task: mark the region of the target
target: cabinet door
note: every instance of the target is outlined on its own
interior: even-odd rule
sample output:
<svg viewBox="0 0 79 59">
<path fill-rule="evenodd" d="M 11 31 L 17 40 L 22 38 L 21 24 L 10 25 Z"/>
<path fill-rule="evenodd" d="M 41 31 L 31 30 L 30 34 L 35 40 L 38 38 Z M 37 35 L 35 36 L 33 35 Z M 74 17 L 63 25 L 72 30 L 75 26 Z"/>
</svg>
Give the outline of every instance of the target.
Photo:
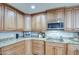
<svg viewBox="0 0 79 59">
<path fill-rule="evenodd" d="M 3 21 L 4 9 L 2 5 L 0 5 L 0 31 L 3 30 Z"/>
<path fill-rule="evenodd" d="M 5 27 L 5 30 L 16 30 L 16 15 L 15 10 L 12 9 L 8 7 L 5 7 L 5 25 L 4 23 Z"/>
<path fill-rule="evenodd" d="M 36 15 L 35 15 L 33 16 L 32 17 L 32 31 L 36 31 Z"/>
<path fill-rule="evenodd" d="M 79 8 L 74 8 L 74 29 L 75 31 L 79 31 Z"/>
<path fill-rule="evenodd" d="M 44 55 L 44 41 L 34 40 L 32 42 L 32 53 L 38 55 Z"/>
<path fill-rule="evenodd" d="M 16 52 L 17 51 L 13 48 L 9 50 L 7 50 L 2 52 L 2 55 L 17 55 Z"/>
<path fill-rule="evenodd" d="M 40 18 L 41 22 L 41 31 L 46 31 L 47 29 L 47 21 L 46 14 L 41 14 L 41 20 Z"/>
<path fill-rule="evenodd" d="M 79 45 L 71 44 L 69 44 L 68 47 L 68 55 L 79 55 Z"/>
<path fill-rule="evenodd" d="M 56 19 L 60 20 L 64 20 L 64 8 L 62 9 L 57 9 L 56 12 Z"/>
<path fill-rule="evenodd" d="M 72 31 L 74 28 L 74 22 L 73 24 L 74 20 L 73 9 L 71 7 L 70 9 L 66 9 L 65 12 L 65 20 L 64 29 L 68 31 Z"/>
<path fill-rule="evenodd" d="M 39 32 L 41 31 L 41 15 L 37 15 L 36 18 L 36 31 Z"/>
<path fill-rule="evenodd" d="M 53 22 L 51 21 L 55 20 L 56 16 L 55 14 L 55 10 L 49 10 L 51 11 L 47 11 L 47 16 L 48 22 Z"/>
<path fill-rule="evenodd" d="M 56 47 L 55 48 L 55 55 L 66 55 L 66 52 L 64 47 L 58 46 Z"/>
<path fill-rule="evenodd" d="M 16 20 L 17 24 L 17 30 L 22 30 L 23 32 L 24 28 L 24 16 L 23 18 L 24 15 L 18 12 L 17 13 L 17 22 Z"/>
<path fill-rule="evenodd" d="M 28 55 L 32 55 L 32 41 L 30 40 L 25 40 L 25 54 Z"/>
<path fill-rule="evenodd" d="M 15 47 L 16 53 L 16 55 L 24 55 L 25 53 L 25 45 L 23 44 Z"/>
<path fill-rule="evenodd" d="M 25 27 L 24 31 L 31 31 L 31 22 L 32 24 L 31 19 L 31 15 L 25 15 L 25 19 L 24 20 L 25 24 L 24 28 Z M 33 24 L 34 24 L 34 23 L 33 22 Z"/>
</svg>

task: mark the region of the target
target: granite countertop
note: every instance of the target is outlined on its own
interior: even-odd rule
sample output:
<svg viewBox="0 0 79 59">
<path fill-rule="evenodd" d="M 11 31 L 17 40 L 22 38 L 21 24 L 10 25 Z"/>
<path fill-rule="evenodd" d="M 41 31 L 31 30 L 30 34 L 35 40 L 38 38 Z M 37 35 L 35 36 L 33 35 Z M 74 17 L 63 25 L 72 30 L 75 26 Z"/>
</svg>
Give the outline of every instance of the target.
<svg viewBox="0 0 79 59">
<path fill-rule="evenodd" d="M 52 39 L 45 40 L 48 42 L 60 43 L 69 44 L 79 44 L 79 42 L 74 41 L 69 39 L 63 39 L 63 41 L 56 40 Z"/>
<path fill-rule="evenodd" d="M 67 44 L 65 43 L 72 44 L 79 44 L 79 42 L 73 41 L 74 40 L 65 39 L 62 41 L 57 40 L 53 39 L 41 38 L 21 38 L 17 39 L 11 39 L 0 41 L 0 48 L 2 48 L 2 47 L 10 45 L 24 40 L 42 40 L 48 42 L 60 43 L 64 43 Z"/>
<path fill-rule="evenodd" d="M 0 42 L 0 48 L 6 46 L 19 42 L 25 40 L 41 40 L 45 41 L 47 39 L 45 38 L 21 38 L 17 39 L 8 39 L 1 41 Z"/>
</svg>

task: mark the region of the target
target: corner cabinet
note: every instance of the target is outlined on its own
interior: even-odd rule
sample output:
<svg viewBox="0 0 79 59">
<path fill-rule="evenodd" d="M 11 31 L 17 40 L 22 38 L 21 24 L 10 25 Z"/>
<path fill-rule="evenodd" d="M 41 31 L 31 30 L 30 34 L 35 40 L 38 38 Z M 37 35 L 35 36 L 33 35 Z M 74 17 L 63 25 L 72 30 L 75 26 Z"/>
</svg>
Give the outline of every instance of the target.
<svg viewBox="0 0 79 59">
<path fill-rule="evenodd" d="M 6 31 L 10 30 L 8 31 L 12 30 L 16 30 L 16 13 L 14 9 L 10 8 L 5 6 L 5 18 L 4 16 L 5 19 L 4 24 L 5 28 L 4 26 L 5 30 Z"/>
<path fill-rule="evenodd" d="M 3 27 L 4 15 L 4 6 L 2 5 L 0 5 L 0 31 L 3 31 Z"/>
<path fill-rule="evenodd" d="M 40 13 L 42 14 L 37 14 L 32 16 L 32 31 L 40 32 L 44 31 L 43 32 L 47 30 L 47 22 L 46 13 Z"/>
<path fill-rule="evenodd" d="M 59 43 L 47 42 L 46 41 L 46 46 L 45 50 L 46 48 L 45 52 L 46 50 L 46 55 L 66 55 L 66 44 Z"/>
<path fill-rule="evenodd" d="M 31 25 L 32 27 L 31 22 L 32 24 L 31 20 L 32 21 L 31 19 L 31 15 L 25 15 L 24 18 L 24 31 L 31 31 Z M 34 27 L 34 22 L 33 25 Z M 33 19 L 33 21 L 34 21 L 34 20 Z"/>
<path fill-rule="evenodd" d="M 17 16 L 16 23 L 17 21 L 16 26 L 17 31 L 24 31 L 24 15 L 22 13 L 16 12 L 17 14 L 16 13 Z"/>
</svg>

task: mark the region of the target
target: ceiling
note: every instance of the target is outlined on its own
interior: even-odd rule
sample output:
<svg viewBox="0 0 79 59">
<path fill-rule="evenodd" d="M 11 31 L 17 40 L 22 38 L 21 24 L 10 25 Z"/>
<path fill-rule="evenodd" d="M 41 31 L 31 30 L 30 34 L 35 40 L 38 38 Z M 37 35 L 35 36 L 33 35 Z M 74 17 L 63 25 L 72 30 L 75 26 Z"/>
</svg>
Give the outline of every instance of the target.
<svg viewBox="0 0 79 59">
<path fill-rule="evenodd" d="M 23 13 L 27 13 L 31 14 L 40 12 L 45 11 L 49 9 L 57 8 L 62 7 L 74 6 L 79 5 L 79 3 L 7 3 L 10 5 L 18 9 L 19 10 L 25 12 Z M 31 9 L 31 6 L 34 5 L 37 7 L 35 9 Z"/>
</svg>

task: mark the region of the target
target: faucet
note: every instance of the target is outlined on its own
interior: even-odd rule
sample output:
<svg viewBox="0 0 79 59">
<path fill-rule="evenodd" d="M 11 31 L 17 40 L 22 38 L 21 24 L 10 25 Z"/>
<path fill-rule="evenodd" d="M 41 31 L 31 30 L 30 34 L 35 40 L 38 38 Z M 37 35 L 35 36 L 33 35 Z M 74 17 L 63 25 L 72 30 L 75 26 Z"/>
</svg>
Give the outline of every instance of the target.
<svg viewBox="0 0 79 59">
<path fill-rule="evenodd" d="M 59 39 L 62 43 L 64 41 L 62 36 L 61 35 Z"/>
</svg>

